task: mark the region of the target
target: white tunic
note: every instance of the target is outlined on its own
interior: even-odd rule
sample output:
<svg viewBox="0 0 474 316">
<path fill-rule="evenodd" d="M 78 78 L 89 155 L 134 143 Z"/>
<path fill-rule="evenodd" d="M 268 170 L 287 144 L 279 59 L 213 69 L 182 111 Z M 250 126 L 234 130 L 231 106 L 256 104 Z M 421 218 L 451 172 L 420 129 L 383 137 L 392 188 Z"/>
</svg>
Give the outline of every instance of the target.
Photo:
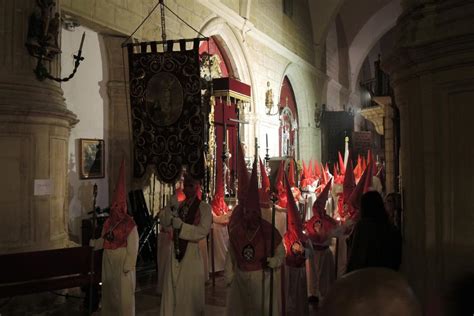
<svg viewBox="0 0 474 316">
<path fill-rule="evenodd" d="M 198 225 L 192 225 L 183 223 L 179 236 L 179 238 L 189 241 L 184 256 L 180 263 L 176 260 L 174 252 L 174 244 L 171 245 L 169 258 L 165 264 L 165 272 L 163 289 L 160 312 L 160 316 L 203 315 L 205 303 L 205 282 L 203 258 L 199 246 L 199 241 L 205 239 L 209 232 L 212 218 L 210 205 L 202 201 L 199 206 L 200 212 L 200 221 Z M 160 214 L 160 219 L 161 223 L 165 228 L 170 226 L 172 217 L 170 208 L 166 207 Z"/>
<path fill-rule="evenodd" d="M 228 254 L 226 262 L 225 277 L 227 283 L 230 287 L 227 298 L 226 311 L 226 316 L 248 316 L 259 315 L 264 316 L 269 315 L 270 290 L 270 269 L 251 271 L 241 271 L 237 265 L 231 250 Z M 273 315 L 281 315 L 281 268 L 275 268 L 273 274 L 273 302 L 272 307 Z M 275 250 L 275 257 L 283 262 L 286 253 L 282 242 Z"/>
<path fill-rule="evenodd" d="M 157 266 L 158 276 L 157 293 L 160 294 L 162 293 L 163 289 L 164 280 L 166 263 L 169 259 L 171 246 L 172 242 L 171 237 L 171 231 L 170 233 L 171 228 L 169 227 L 165 229 L 160 226 L 160 230 L 158 235 L 157 252 Z"/>
<path fill-rule="evenodd" d="M 214 267 L 214 272 L 224 271 L 225 266 L 225 262 L 228 250 L 229 244 L 229 239 L 227 223 L 228 223 L 229 215 L 225 213 L 224 215 L 218 216 L 213 215 L 213 233 L 212 238 L 213 236 Z M 212 270 L 212 256 L 211 241 L 209 241 L 209 270 Z"/>
<path fill-rule="evenodd" d="M 109 315 L 114 316 L 131 316 L 135 315 L 135 297 L 136 275 L 135 269 L 138 251 L 139 238 L 136 225 L 129 234 L 127 238 L 127 246 L 115 249 L 104 249 L 102 264 L 102 302 L 101 315 L 105 316 Z"/>
</svg>

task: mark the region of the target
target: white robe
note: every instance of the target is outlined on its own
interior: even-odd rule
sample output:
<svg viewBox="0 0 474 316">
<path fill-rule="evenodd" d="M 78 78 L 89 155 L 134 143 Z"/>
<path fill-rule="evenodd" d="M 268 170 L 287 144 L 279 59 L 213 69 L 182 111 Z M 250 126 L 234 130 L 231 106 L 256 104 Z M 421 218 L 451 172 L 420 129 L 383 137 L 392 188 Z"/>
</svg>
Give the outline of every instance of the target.
<svg viewBox="0 0 474 316">
<path fill-rule="evenodd" d="M 205 304 L 205 283 L 203 255 L 200 250 L 199 241 L 205 239 L 209 232 L 212 218 L 210 205 L 202 201 L 199 206 L 200 212 L 200 221 L 198 225 L 192 225 L 183 223 L 179 236 L 181 239 L 188 240 L 186 251 L 184 256 L 180 262 L 177 261 L 174 254 L 174 244 L 172 243 L 170 249 L 170 254 L 166 263 L 163 289 L 160 312 L 160 316 L 182 316 L 203 315 Z M 161 224 L 165 227 L 171 226 L 171 209 L 167 206 L 160 214 L 160 218 Z"/>
<path fill-rule="evenodd" d="M 157 252 L 157 265 L 158 265 L 157 269 L 158 273 L 157 292 L 160 296 L 162 294 L 163 288 L 165 272 L 166 264 L 169 259 L 171 246 L 172 242 L 171 237 L 170 227 L 166 228 L 162 228 L 160 224 L 160 230 L 158 235 Z"/>
<path fill-rule="evenodd" d="M 230 289 L 227 296 L 226 313 L 227 316 L 251 316 L 255 315 L 264 316 L 269 315 L 270 287 L 270 269 L 251 271 L 241 271 L 238 267 L 231 249 L 229 248 L 228 256 L 226 261 L 225 278 Z M 281 268 L 275 268 L 273 274 L 273 300 L 272 305 L 273 315 L 277 316 L 282 314 L 281 309 Z M 279 259 L 280 263 L 284 261 L 285 253 L 283 242 L 276 248 L 275 257 Z"/>
<path fill-rule="evenodd" d="M 214 272 L 219 272 L 224 270 L 225 266 L 225 262 L 228 250 L 229 244 L 229 239 L 227 223 L 229 218 L 228 214 L 223 214 L 225 215 L 217 216 L 213 215 L 213 223 L 212 228 L 213 235 L 214 259 Z M 209 266 L 212 273 L 212 245 L 210 240 L 209 242 Z"/>
<path fill-rule="evenodd" d="M 104 249 L 102 264 L 102 302 L 101 315 L 105 316 L 109 315 L 114 316 L 131 316 L 135 315 L 135 310 L 136 262 L 138 253 L 139 239 L 136 225 L 129 234 L 127 238 L 127 246 L 115 249 Z M 126 274 L 124 271 L 128 271 Z"/>
<path fill-rule="evenodd" d="M 316 245 L 319 246 L 328 246 L 325 250 L 320 250 L 314 249 L 314 256 L 307 261 L 306 272 L 307 270 L 308 296 L 315 296 L 321 299 L 326 295 L 336 279 L 336 272 L 335 261 L 333 253 L 329 247 L 331 245 L 333 237 L 341 238 L 347 226 L 337 226 L 330 234 L 325 243 Z"/>
<path fill-rule="evenodd" d="M 285 304 L 286 314 L 284 315 L 291 316 L 291 315 L 298 316 L 304 316 L 309 315 L 309 309 L 307 295 L 307 286 L 305 266 L 301 267 L 293 267 L 286 265 L 284 266 L 285 273 L 285 292 L 284 292 L 286 300 Z"/>
<path fill-rule="evenodd" d="M 306 215 L 304 219 L 304 221 L 307 221 L 312 218 L 313 214 L 312 208 L 314 203 L 316 200 L 316 193 L 314 192 L 303 192 L 302 195 L 303 202 L 306 201 Z"/>
</svg>

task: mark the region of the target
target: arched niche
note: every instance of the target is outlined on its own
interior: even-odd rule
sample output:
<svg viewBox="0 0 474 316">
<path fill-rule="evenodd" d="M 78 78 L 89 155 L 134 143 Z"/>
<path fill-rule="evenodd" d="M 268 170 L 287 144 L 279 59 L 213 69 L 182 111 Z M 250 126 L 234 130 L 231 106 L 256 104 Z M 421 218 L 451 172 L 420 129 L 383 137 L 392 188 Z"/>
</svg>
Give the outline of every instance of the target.
<svg viewBox="0 0 474 316">
<path fill-rule="evenodd" d="M 298 157 L 298 113 L 296 100 L 292 86 L 289 79 L 285 76 L 281 86 L 279 102 L 280 106 L 280 117 L 279 140 L 279 148 L 280 156 L 285 157 Z"/>
</svg>

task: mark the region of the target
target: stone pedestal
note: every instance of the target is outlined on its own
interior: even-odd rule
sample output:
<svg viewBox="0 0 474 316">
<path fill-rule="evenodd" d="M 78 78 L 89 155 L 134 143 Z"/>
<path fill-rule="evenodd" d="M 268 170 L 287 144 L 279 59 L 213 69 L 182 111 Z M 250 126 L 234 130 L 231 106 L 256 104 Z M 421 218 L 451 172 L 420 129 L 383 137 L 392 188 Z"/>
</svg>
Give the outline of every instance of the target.
<svg viewBox="0 0 474 316">
<path fill-rule="evenodd" d="M 395 100 L 400 109 L 401 131 L 401 159 L 403 183 L 404 225 L 403 271 L 426 307 L 431 306 L 439 299 L 445 303 L 451 302 L 449 295 L 456 281 L 474 273 L 474 234 L 473 189 L 474 169 L 472 165 L 474 150 L 471 143 L 474 91 L 474 1 L 429 1 L 417 6 L 406 6 L 397 26 L 398 37 L 394 54 L 387 62 L 395 94 Z"/>
<path fill-rule="evenodd" d="M 0 215 L 3 229 L 0 230 L 0 253 L 8 253 L 65 247 L 68 243 L 67 214 L 68 207 L 67 190 L 67 155 L 70 129 L 77 121 L 75 115 L 66 109 L 60 85 L 52 80 L 38 81 L 33 72 L 37 60 L 29 55 L 25 46 L 29 17 L 37 1 L 2 1 L 0 5 L 1 18 L 0 24 L 2 44 L 0 48 L 0 149 L 0 173 L 2 177 L 0 184 Z M 35 195 L 35 180 L 48 180 L 44 195 Z M 59 76 L 58 57 L 53 62 L 45 64 L 52 75 Z"/>
</svg>

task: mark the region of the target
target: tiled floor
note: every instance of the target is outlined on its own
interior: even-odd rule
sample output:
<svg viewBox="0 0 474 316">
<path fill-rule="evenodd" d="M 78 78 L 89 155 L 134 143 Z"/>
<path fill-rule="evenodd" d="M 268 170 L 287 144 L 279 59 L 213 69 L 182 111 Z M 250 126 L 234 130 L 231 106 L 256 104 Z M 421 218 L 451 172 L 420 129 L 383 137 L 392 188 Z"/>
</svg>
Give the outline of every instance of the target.
<svg viewBox="0 0 474 316">
<path fill-rule="evenodd" d="M 0 299 L 0 316 L 63 316 L 72 316 L 87 315 L 87 311 L 83 306 L 83 299 L 80 299 L 85 295 L 78 289 L 69 290 L 69 298 L 52 293 L 43 293 L 27 296 L 20 296 L 9 299 Z M 136 316 L 159 316 L 160 297 L 157 293 L 156 288 L 157 280 L 155 271 L 141 272 L 137 274 L 136 307 Z M 206 315 L 224 315 L 225 309 L 227 289 L 222 275 L 217 274 L 214 287 L 211 280 L 206 284 Z M 310 315 L 316 315 L 316 311 L 311 308 Z M 100 311 L 93 314 L 95 316 L 100 316 Z"/>
</svg>

